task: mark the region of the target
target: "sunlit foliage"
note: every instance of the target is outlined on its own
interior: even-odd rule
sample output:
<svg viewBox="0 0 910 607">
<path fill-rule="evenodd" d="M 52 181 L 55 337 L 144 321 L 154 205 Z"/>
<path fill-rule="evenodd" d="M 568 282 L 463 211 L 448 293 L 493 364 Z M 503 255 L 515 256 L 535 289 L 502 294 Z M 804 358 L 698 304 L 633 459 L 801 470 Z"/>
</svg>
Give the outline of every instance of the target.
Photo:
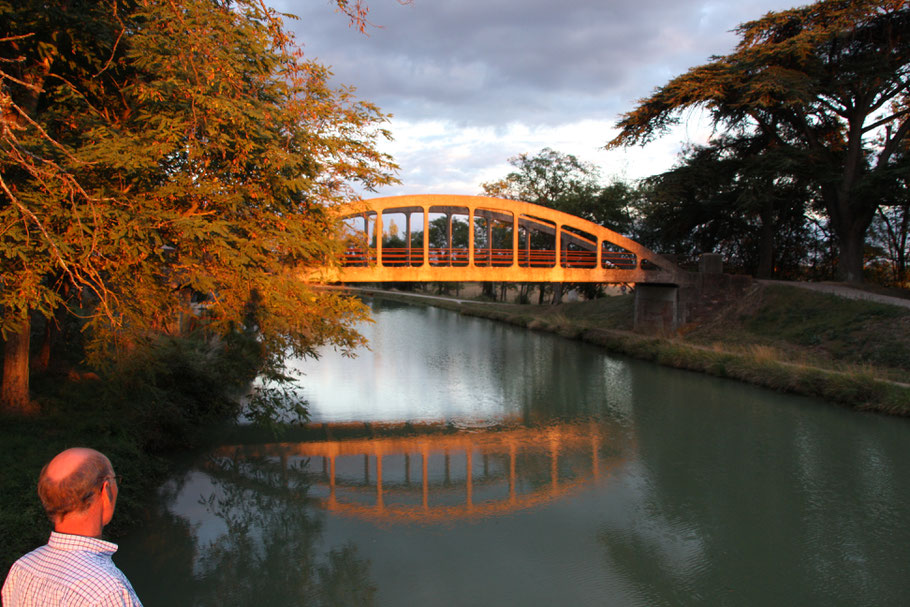
<svg viewBox="0 0 910 607">
<path fill-rule="evenodd" d="M 0 40 L 2 128 L 0 143 L 0 301 L 3 337 L 26 333 L 33 312 L 48 318 L 63 311 L 83 317 L 96 362 L 162 332 L 174 332 L 188 322 L 202 321 L 216 334 L 243 327 L 259 330 L 268 354 L 305 353 L 326 340 L 351 349 L 361 342 L 350 324 L 363 316 L 363 307 L 345 298 L 311 290 L 301 279 L 307 268 L 333 262 L 336 254 L 332 205 L 353 198 L 355 185 L 368 190 L 393 181 L 391 159 L 377 151 L 376 141 L 389 135 L 381 126 L 387 118 L 374 106 L 354 99 L 351 89 L 330 87 L 328 69 L 305 58 L 276 13 L 257 0 L 167 0 L 39 2 L 0 2 L 0 18 L 8 25 Z M 339 3 L 358 27 L 364 24 L 361 4 Z M 5 379 L 4 401 L 23 398 L 10 392 Z"/>
</svg>

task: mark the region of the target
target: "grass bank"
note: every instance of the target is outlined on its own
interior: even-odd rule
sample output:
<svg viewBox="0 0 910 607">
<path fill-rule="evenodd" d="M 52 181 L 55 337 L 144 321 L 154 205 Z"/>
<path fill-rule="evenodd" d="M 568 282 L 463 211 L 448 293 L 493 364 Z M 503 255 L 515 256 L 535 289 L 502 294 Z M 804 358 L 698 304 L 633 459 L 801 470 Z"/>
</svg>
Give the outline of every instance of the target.
<svg viewBox="0 0 910 607">
<path fill-rule="evenodd" d="M 677 335 L 664 338 L 632 333 L 633 296 L 629 295 L 549 306 L 479 303 L 417 298 L 411 295 L 379 293 L 380 297 L 397 299 L 452 309 L 466 315 L 478 316 L 593 343 L 613 352 L 665 365 L 743 381 L 781 391 L 817 397 L 852 408 L 896 415 L 910 415 L 910 347 L 910 309 L 779 285 L 760 286 L 707 321 L 683 327 Z"/>
<path fill-rule="evenodd" d="M 46 542 L 51 528 L 36 493 L 37 474 L 46 462 L 58 452 L 73 446 L 89 446 L 106 454 L 122 478 L 116 513 L 104 536 L 113 539 L 142 523 L 142 514 L 161 481 L 174 470 L 177 452 L 197 447 L 215 434 L 214 429 L 236 414 L 238 403 L 230 396 L 255 374 L 258 347 L 249 339 L 216 343 L 203 339 L 164 339 L 106 373 L 57 375 L 33 378 L 33 396 L 41 405 L 41 414 L 27 418 L 0 414 L 0 468 L 2 472 L 0 506 L 0 580 L 4 579 L 13 561 L 26 552 Z"/>
</svg>

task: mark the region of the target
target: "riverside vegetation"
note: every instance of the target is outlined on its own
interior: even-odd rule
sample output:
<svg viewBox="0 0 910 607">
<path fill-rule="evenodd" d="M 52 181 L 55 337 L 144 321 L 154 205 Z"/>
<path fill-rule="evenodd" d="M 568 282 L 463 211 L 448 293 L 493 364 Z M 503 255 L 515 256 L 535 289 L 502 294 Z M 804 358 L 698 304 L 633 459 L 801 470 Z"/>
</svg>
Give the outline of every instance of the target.
<svg viewBox="0 0 910 607">
<path fill-rule="evenodd" d="M 237 396 L 244 393 L 261 363 L 260 346 L 252 336 L 233 333 L 221 341 L 198 334 L 177 338 L 164 336 L 106 371 L 47 375 L 34 377 L 32 394 L 40 403 L 42 415 L 22 416 L 0 412 L 0 467 L 4 471 L 0 510 L 0 579 L 4 579 L 9 568 L 20 555 L 46 542 L 51 529 L 36 493 L 37 473 L 52 456 L 65 448 L 82 445 L 94 447 L 109 456 L 122 480 L 116 515 L 104 533 L 112 539 L 141 523 L 143 510 L 161 481 L 179 465 L 179 451 L 200 448 L 206 441 L 217 440 L 218 429 L 237 416 L 241 407 Z"/>
<path fill-rule="evenodd" d="M 757 284 L 747 296 L 729 305 L 712 319 L 683 327 L 676 335 L 663 338 L 632 333 L 633 295 L 623 295 L 549 306 L 433 300 L 432 305 L 529 328 L 542 330 L 600 345 L 610 351 L 665 365 L 730 378 L 778 390 L 817 397 L 852 408 L 903 416 L 910 415 L 910 384 L 905 383 L 910 375 L 910 308 L 841 297 L 791 286 Z M 382 292 L 377 296 L 427 302 L 407 295 Z"/>
</svg>

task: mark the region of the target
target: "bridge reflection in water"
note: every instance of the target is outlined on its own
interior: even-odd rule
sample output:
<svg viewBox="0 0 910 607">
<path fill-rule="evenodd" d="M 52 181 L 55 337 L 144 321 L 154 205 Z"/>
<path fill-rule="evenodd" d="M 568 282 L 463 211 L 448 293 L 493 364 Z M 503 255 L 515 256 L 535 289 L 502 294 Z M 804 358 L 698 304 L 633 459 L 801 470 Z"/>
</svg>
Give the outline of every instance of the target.
<svg viewBox="0 0 910 607">
<path fill-rule="evenodd" d="M 609 431 L 601 422 L 560 423 L 538 428 L 525 427 L 443 433 L 430 433 L 416 435 L 222 447 L 215 454 L 237 460 L 268 458 L 279 464 L 286 486 L 296 474 L 295 482 L 307 487 L 307 498 L 315 497 L 323 508 L 334 513 L 387 522 L 430 523 L 501 515 L 544 504 L 608 478 L 615 467 L 625 462 L 627 445 L 622 433 Z"/>
</svg>

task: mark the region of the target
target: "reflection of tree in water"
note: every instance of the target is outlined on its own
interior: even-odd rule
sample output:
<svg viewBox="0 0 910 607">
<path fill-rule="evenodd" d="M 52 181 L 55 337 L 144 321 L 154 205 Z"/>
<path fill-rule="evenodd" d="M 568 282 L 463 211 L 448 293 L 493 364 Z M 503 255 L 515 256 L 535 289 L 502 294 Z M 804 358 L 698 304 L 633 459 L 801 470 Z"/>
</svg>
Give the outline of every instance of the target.
<svg viewBox="0 0 910 607">
<path fill-rule="evenodd" d="M 174 597 L 180 597 L 179 604 L 199 606 L 268 605 L 320 607 L 373 605 L 376 589 L 369 579 L 369 562 L 358 557 L 356 547 L 350 544 L 321 554 L 323 521 L 308 495 L 308 485 L 302 472 L 306 462 L 283 469 L 274 461 L 248 458 L 241 462 L 226 458 L 211 458 L 202 467 L 216 487 L 212 494 L 200 498 L 200 504 L 210 516 L 224 524 L 225 531 L 209 543 L 202 543 L 195 529 L 184 519 L 162 509 L 153 515 L 156 534 L 145 539 L 141 548 L 144 555 L 167 555 L 155 561 L 142 560 L 146 575 L 140 581 L 155 579 L 160 588 L 136 586 L 146 607 L 174 604 Z"/>
<path fill-rule="evenodd" d="M 266 459 L 238 461 L 222 458 L 208 460 L 206 468 L 220 490 L 204 501 L 209 513 L 224 522 L 228 531 L 208 545 L 200 548 L 196 562 L 197 574 L 206 580 L 205 593 L 197 597 L 196 605 L 244 605 L 261 604 L 284 605 L 372 605 L 376 589 L 369 581 L 368 563 L 357 557 L 356 548 L 350 545 L 331 551 L 321 559 L 318 554 L 323 521 L 314 515 L 303 474 L 304 461 L 283 469 Z"/>
</svg>

